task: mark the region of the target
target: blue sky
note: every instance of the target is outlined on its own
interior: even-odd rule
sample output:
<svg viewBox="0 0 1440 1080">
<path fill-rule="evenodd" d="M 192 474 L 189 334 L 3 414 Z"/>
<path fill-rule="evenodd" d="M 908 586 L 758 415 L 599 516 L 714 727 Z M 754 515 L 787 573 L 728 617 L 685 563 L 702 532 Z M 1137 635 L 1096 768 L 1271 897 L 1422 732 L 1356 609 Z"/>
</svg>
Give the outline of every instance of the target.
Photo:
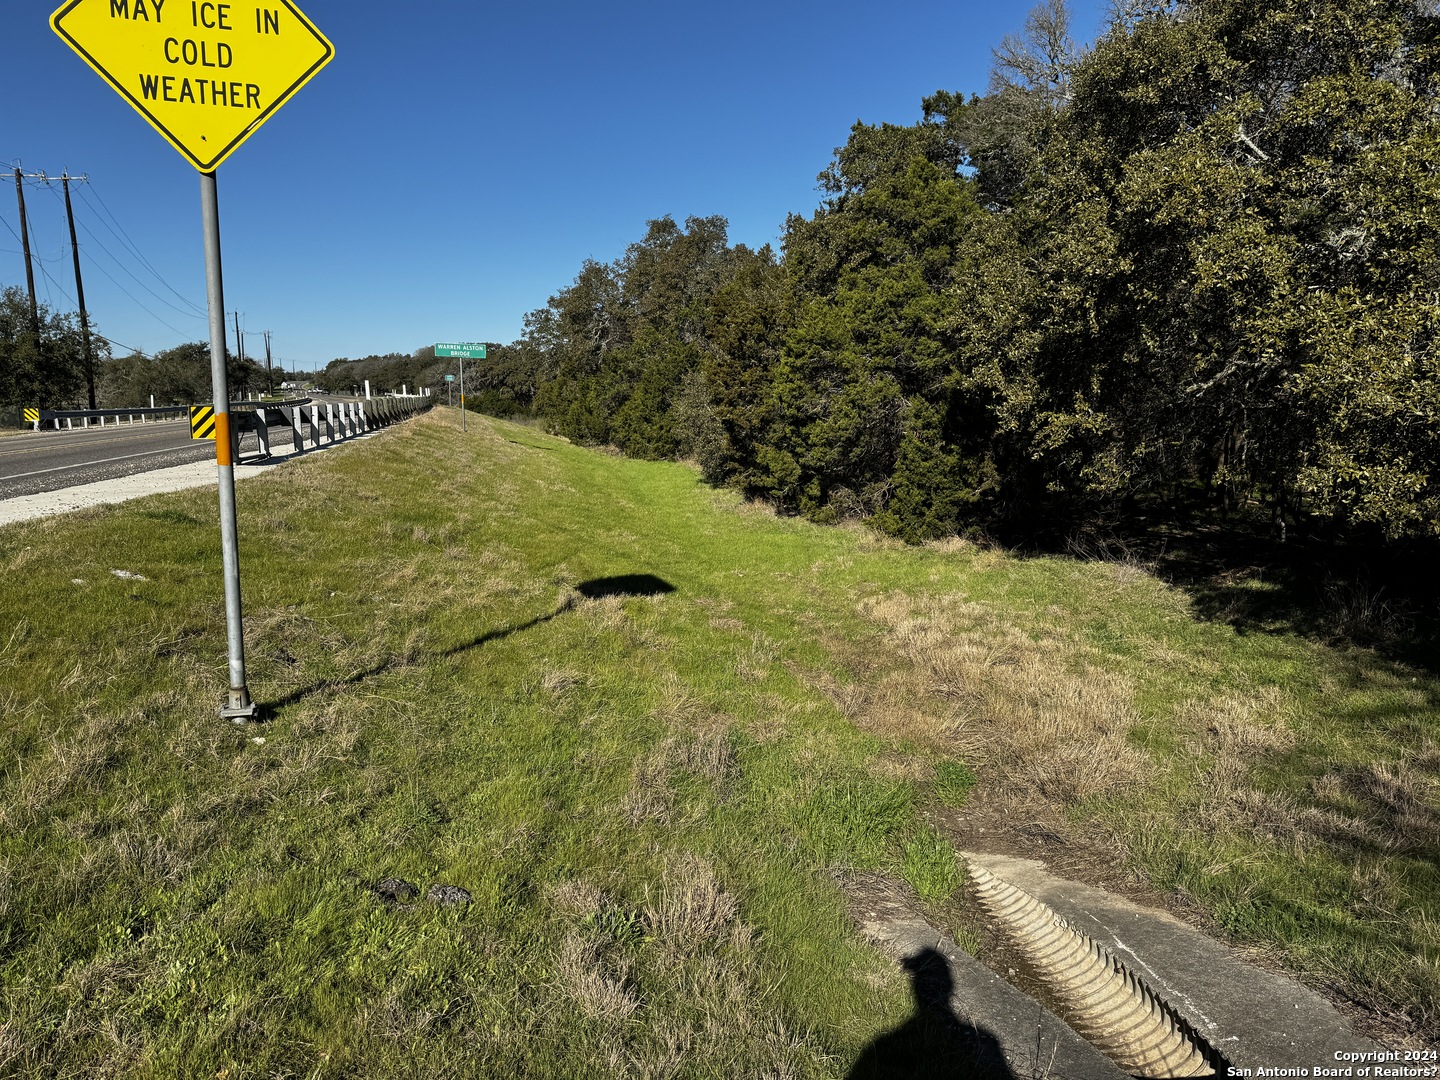
<svg viewBox="0 0 1440 1080">
<path fill-rule="evenodd" d="M 248 353 L 263 348 L 258 331 L 272 330 L 277 357 L 296 367 L 322 366 L 334 357 L 413 349 L 436 340 L 513 340 L 525 315 L 571 281 L 585 258 L 611 261 L 658 216 L 725 215 L 732 240 L 755 246 L 778 241 L 787 212 L 810 213 L 818 202 L 815 179 L 855 121 L 914 123 L 923 96 L 937 89 L 984 92 L 994 45 L 1023 24 L 1030 2 L 742 0 L 711 6 L 655 3 L 492 5 L 463 2 L 385 3 L 378 0 L 298 0 L 336 47 L 335 60 L 219 169 L 227 309 L 243 311 Z M 0 14 L 0 64 L 12 92 L 0 130 L 0 166 L 89 175 L 94 185 L 75 188 L 87 304 L 99 329 L 114 341 L 149 352 L 207 337 L 198 173 L 51 32 L 47 19 L 55 3 L 8 0 Z M 59 189 L 30 185 L 26 193 L 41 300 L 71 311 L 74 285 Z M 0 185 L 0 285 L 24 284 L 13 182 Z M 1103 20 L 1104 0 L 1080 0 L 1072 6 L 1076 40 L 1093 41 Z"/>
</svg>

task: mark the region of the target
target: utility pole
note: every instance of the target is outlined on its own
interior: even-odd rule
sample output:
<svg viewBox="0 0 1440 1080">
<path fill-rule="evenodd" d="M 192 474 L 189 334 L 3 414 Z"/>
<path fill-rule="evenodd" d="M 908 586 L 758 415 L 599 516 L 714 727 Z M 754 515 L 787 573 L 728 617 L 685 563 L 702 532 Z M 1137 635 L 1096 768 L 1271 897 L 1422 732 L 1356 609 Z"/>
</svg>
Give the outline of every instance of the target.
<svg viewBox="0 0 1440 1080">
<path fill-rule="evenodd" d="M 244 336 L 240 328 L 240 314 L 237 309 L 234 313 L 236 337 L 237 357 L 240 363 L 239 370 L 241 374 L 242 388 L 243 393 L 245 389 L 244 376 L 244 362 L 245 358 L 244 347 Z"/>
<path fill-rule="evenodd" d="M 24 197 L 21 167 L 15 166 L 14 173 L 21 229 L 21 236 L 30 308 L 32 330 L 38 339 L 40 329 L 31 251 L 29 242 L 27 218 Z"/>
<path fill-rule="evenodd" d="M 89 407 L 93 412 L 97 407 L 96 384 L 93 354 L 82 280 L 77 238 L 70 191 L 70 179 L 68 171 L 62 174 L 62 184 L 71 241 L 82 335 L 84 361 L 88 392 Z M 81 177 L 78 182 L 84 182 L 86 177 Z"/>
<path fill-rule="evenodd" d="M 266 354 L 267 382 L 267 393 L 272 397 L 274 393 L 271 344 L 271 330 L 265 330 L 264 335 Z"/>
</svg>

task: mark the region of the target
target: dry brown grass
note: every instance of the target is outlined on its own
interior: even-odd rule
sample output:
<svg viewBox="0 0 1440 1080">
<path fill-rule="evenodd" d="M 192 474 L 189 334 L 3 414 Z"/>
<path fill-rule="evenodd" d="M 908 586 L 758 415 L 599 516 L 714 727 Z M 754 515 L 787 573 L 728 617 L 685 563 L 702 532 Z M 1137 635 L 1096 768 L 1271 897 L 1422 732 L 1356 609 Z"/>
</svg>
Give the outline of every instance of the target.
<svg viewBox="0 0 1440 1080">
<path fill-rule="evenodd" d="M 739 908 L 737 900 L 721 886 L 710 863 L 693 855 L 680 857 L 670 871 L 655 903 L 645 905 L 642 916 L 657 941 L 681 954 L 694 953 L 729 937 L 732 928 L 738 924 Z"/>
<path fill-rule="evenodd" d="M 624 598 L 617 596 L 608 596 L 593 600 L 585 600 L 580 608 L 589 622 L 598 630 L 621 631 L 628 629 L 629 620 L 624 607 Z"/>
<path fill-rule="evenodd" d="M 548 695 L 555 698 L 562 698 L 568 695 L 578 687 L 585 685 L 588 680 L 584 674 L 567 668 L 556 668 L 548 671 L 541 677 L 540 688 Z"/>
<path fill-rule="evenodd" d="M 412 989 L 402 981 L 386 987 L 375 1001 L 362 1010 L 357 1022 L 357 1027 L 385 1039 L 400 1043 L 406 1043 L 425 1038 L 434 1027 L 445 1020 L 444 1013 L 415 1004 Z"/>
<path fill-rule="evenodd" d="M 1313 781 L 1308 799 L 1259 789 L 1248 783 L 1249 769 L 1239 759 L 1218 758 L 1203 778 L 1194 821 L 1213 835 L 1234 832 L 1285 844 L 1298 852 L 1318 844 L 1355 855 L 1367 853 L 1393 854 L 1422 852 L 1440 843 L 1440 818 L 1435 787 L 1401 763 L 1381 763 L 1359 770 L 1329 773 Z"/>
<path fill-rule="evenodd" d="M 1332 770 L 1314 779 L 1305 793 L 1297 795 L 1257 788 L 1252 782 L 1253 766 L 1297 746 L 1294 725 L 1300 722 L 1280 691 L 1270 690 L 1256 695 L 1187 702 L 1178 714 L 1192 731 L 1190 749 L 1199 777 L 1194 820 L 1212 835 L 1234 832 L 1285 844 L 1297 851 L 1319 844 L 1350 853 L 1417 853 L 1440 845 L 1440 779 L 1432 763 L 1434 744 L 1425 744 L 1406 760 L 1384 760 Z"/>
<path fill-rule="evenodd" d="M 0 1069 L 4 1069 L 19 1059 L 24 1048 L 18 1026 L 8 1021 L 0 1021 Z"/>
<path fill-rule="evenodd" d="M 774 503 L 759 499 L 745 499 L 734 511 L 745 517 L 757 517 L 773 519 L 779 517 L 779 511 Z"/>
<path fill-rule="evenodd" d="M 85 739 L 63 740 L 52 737 L 48 753 L 21 775 L 16 792 L 18 804 L 33 815 L 43 811 L 58 799 L 98 778 L 113 759 L 113 750 L 109 745 L 92 743 Z"/>
<path fill-rule="evenodd" d="M 576 932 L 570 932 L 563 938 L 556 961 L 556 987 L 587 1017 L 597 1020 L 624 1021 L 630 1019 L 640 1007 L 640 1000 L 625 983 L 630 971 L 630 962 L 622 955 L 603 955 L 599 947 Z"/>
<path fill-rule="evenodd" d="M 934 763 L 929 758 L 919 755 L 896 752 L 888 752 L 873 758 L 867 765 L 873 774 L 887 779 L 922 784 L 933 780 L 935 775 Z"/>
<path fill-rule="evenodd" d="M 951 536 L 926 542 L 923 546 L 928 550 L 943 554 L 955 554 L 971 552 L 977 550 L 977 545 L 972 541 L 956 536 Z"/>
<path fill-rule="evenodd" d="M 696 1061 L 712 1060 L 739 1039 L 759 1065 L 745 1075 L 782 1077 L 814 1072 L 799 1066 L 815 1062 L 815 1052 L 775 1017 L 758 982 L 759 965 L 753 930 L 741 920 L 738 900 L 720 884 L 713 864 L 691 852 L 667 852 L 655 894 L 634 911 L 614 905 L 601 887 L 573 878 L 553 885 L 546 893 L 550 905 L 570 923 L 556 951 L 554 986 L 562 1000 L 593 1021 L 610 1025 L 611 1053 L 596 1065 L 604 1071 L 640 1077 L 676 1076 Z M 642 985 L 682 1006 L 663 1015 L 643 1016 Z"/>
<path fill-rule="evenodd" d="M 773 1012 L 766 988 L 760 984 L 754 931 L 740 919 L 737 901 L 718 882 L 713 865 L 692 853 L 671 853 L 657 897 L 638 913 L 651 941 L 640 963 L 648 984 L 663 987 L 667 998 L 684 1002 L 682 1010 L 651 1017 L 642 1037 L 627 1049 L 621 1073 L 642 1077 L 680 1076 L 695 1062 L 718 1060 L 727 1046 L 744 1045 L 749 1059 L 743 1074 L 776 1078 L 815 1074 L 825 1062 Z M 608 962 L 614 979 L 615 962 L 593 946 L 586 952 L 577 951 L 581 960 L 604 968 Z"/>
<path fill-rule="evenodd" d="M 673 782 L 676 772 L 687 772 L 720 785 L 729 779 L 736 768 L 736 757 L 731 735 L 734 719 L 712 709 L 672 675 L 662 680 L 660 697 L 652 713 L 670 732 L 632 766 L 632 784 L 620 803 L 620 815 L 631 825 L 650 820 L 665 824 L 673 820 L 677 806 Z"/>
<path fill-rule="evenodd" d="M 1203 734 L 1204 749 L 1216 756 L 1252 760 L 1259 756 L 1291 750 L 1296 744 L 1296 736 L 1289 726 L 1290 710 L 1285 694 L 1273 687 L 1249 696 L 1230 696 L 1185 702 L 1177 710 L 1177 719 L 1184 728 Z"/>
<path fill-rule="evenodd" d="M 762 634 L 756 634 L 751 637 L 749 644 L 738 653 L 736 659 L 736 672 L 746 682 L 760 682 L 768 678 L 778 655 L 777 644 Z"/>
<path fill-rule="evenodd" d="M 675 796 L 670 784 L 670 766 L 663 753 L 640 758 L 632 768 L 632 785 L 621 800 L 620 815 L 629 824 L 636 826 L 650 819 L 663 825 L 671 821 L 674 809 Z"/>
<path fill-rule="evenodd" d="M 842 711 L 861 726 L 891 738 L 908 739 L 947 754 L 960 754 L 991 765 L 1006 788 L 1023 790 L 1038 801 L 1066 806 L 1091 798 L 1116 796 L 1144 782 L 1149 761 L 1127 738 L 1139 719 L 1131 704 L 1134 689 L 1126 678 L 1105 668 L 1074 637 L 1044 623 L 1022 630 L 992 608 L 954 596 L 916 599 L 897 593 L 864 601 L 861 612 L 885 629 L 885 644 L 900 663 L 888 657 L 858 658 L 859 678 L 851 685 L 828 688 Z"/>
<path fill-rule="evenodd" d="M 578 919 L 584 919 L 594 916 L 607 906 L 608 898 L 604 890 L 592 883 L 581 879 L 568 878 L 551 884 L 546 891 L 546 896 L 551 905 L 560 913 Z"/>
<path fill-rule="evenodd" d="M 1299 817 L 1298 828 L 1322 839 L 1391 852 L 1417 853 L 1440 847 L 1440 777 L 1410 761 L 1382 761 L 1324 776 L 1312 783 L 1311 794 L 1321 806 L 1307 809 Z"/>
<path fill-rule="evenodd" d="M 716 782 L 728 779 L 736 768 L 736 756 L 730 737 L 728 724 L 719 723 L 667 740 L 664 753 L 673 768 L 681 769 Z"/>
</svg>

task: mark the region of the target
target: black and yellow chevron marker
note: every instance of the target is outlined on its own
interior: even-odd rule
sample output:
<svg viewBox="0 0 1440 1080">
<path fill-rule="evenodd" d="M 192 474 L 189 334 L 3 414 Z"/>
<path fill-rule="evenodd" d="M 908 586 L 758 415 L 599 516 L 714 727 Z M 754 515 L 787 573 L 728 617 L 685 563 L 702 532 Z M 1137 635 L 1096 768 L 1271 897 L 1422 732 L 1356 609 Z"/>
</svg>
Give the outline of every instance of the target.
<svg viewBox="0 0 1440 1080">
<path fill-rule="evenodd" d="M 28 424 L 35 424 L 40 422 L 40 410 L 37 408 L 25 408 L 23 411 L 24 422 Z"/>
<path fill-rule="evenodd" d="M 193 440 L 215 440 L 216 425 L 215 409 L 211 406 L 192 406 L 190 410 L 190 421 Z"/>
</svg>

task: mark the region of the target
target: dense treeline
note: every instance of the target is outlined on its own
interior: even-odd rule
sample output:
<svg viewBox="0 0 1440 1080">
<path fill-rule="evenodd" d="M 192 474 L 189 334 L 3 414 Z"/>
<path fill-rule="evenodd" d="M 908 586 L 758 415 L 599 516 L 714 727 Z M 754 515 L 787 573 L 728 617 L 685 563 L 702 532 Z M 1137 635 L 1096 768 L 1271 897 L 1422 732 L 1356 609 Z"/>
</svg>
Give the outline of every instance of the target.
<svg viewBox="0 0 1440 1080">
<path fill-rule="evenodd" d="M 574 282 L 528 318 L 525 337 L 508 351 L 503 400 L 536 410 L 561 434 L 647 457 L 693 456 L 711 481 L 737 485 L 821 520 L 860 514 L 912 541 L 985 525 L 1089 522 L 1133 507 L 1207 496 L 1222 513 L 1241 500 L 1270 507 L 1279 526 L 1303 516 L 1397 536 L 1440 533 L 1440 364 L 1434 346 L 1440 315 L 1440 152 L 1440 22 L 1427 0 L 1196 0 L 1119 9 L 1106 35 L 1082 56 L 1070 42 L 1062 0 L 1047 0 L 998 50 L 990 91 L 982 98 L 936 93 L 913 126 L 857 124 L 822 178 L 823 204 L 786 224 L 782 255 L 729 244 L 723 218 L 661 219 L 613 265 L 586 262 Z"/>
<path fill-rule="evenodd" d="M 434 346 L 425 346 L 410 354 L 396 353 L 369 356 L 356 360 L 342 358 L 332 361 L 315 381 L 319 388 L 329 393 L 346 394 L 362 392 L 368 380 L 373 395 L 427 388 L 442 395 L 446 392 L 444 378 L 447 374 L 457 377 L 449 392 L 457 398 L 460 390 L 458 360 L 434 357 Z M 468 407 L 495 416 L 529 415 L 538 364 L 538 353 L 531 343 L 522 341 L 509 346 L 491 343 L 487 347 L 487 358 L 483 363 L 467 362 L 465 375 Z"/>
<path fill-rule="evenodd" d="M 0 293 L 0 413 L 7 421 L 18 420 L 19 410 L 29 406 L 47 409 L 85 409 L 89 398 L 82 337 L 77 314 L 52 312 L 45 304 L 37 304 L 39 334 L 35 332 L 27 296 L 20 288 L 8 287 Z M 208 402 L 212 396 L 210 348 L 206 342 L 186 343 L 150 356 L 138 353 L 112 358 L 108 341 L 92 333 L 91 345 L 95 371 L 97 405 L 102 408 L 142 407 L 154 402 L 158 407 Z M 286 373 L 278 369 L 269 373 L 255 361 L 230 355 L 227 368 L 232 397 L 242 398 L 263 393 L 272 380 L 277 386 Z"/>
<path fill-rule="evenodd" d="M 37 320 L 32 322 L 29 300 L 23 290 L 7 286 L 0 293 L 0 412 L 13 414 L 23 407 L 59 408 L 71 404 L 81 404 L 86 395 L 86 375 L 81 333 L 77 318 L 73 315 L 54 312 L 43 304 L 36 304 Z M 96 341 L 94 347 L 103 351 L 104 341 Z"/>
<path fill-rule="evenodd" d="M 136 353 L 109 361 L 101 367 L 99 402 L 103 408 L 141 407 L 147 405 L 152 397 L 156 406 L 188 405 L 209 402 L 213 398 L 210 347 L 205 341 L 184 344 L 149 356 Z M 277 388 L 287 375 L 278 368 L 269 372 L 255 361 L 227 354 L 227 381 L 232 400 L 244 400 L 266 393 L 272 382 Z"/>
<path fill-rule="evenodd" d="M 412 354 L 396 353 L 369 356 L 353 360 L 346 358 L 334 359 L 314 380 L 317 386 L 328 393 L 341 394 L 362 393 L 367 379 L 371 384 L 372 393 L 399 392 L 403 387 L 414 388 L 432 385 L 442 380 L 444 361 L 436 361 L 432 347 L 425 347 Z"/>
</svg>

